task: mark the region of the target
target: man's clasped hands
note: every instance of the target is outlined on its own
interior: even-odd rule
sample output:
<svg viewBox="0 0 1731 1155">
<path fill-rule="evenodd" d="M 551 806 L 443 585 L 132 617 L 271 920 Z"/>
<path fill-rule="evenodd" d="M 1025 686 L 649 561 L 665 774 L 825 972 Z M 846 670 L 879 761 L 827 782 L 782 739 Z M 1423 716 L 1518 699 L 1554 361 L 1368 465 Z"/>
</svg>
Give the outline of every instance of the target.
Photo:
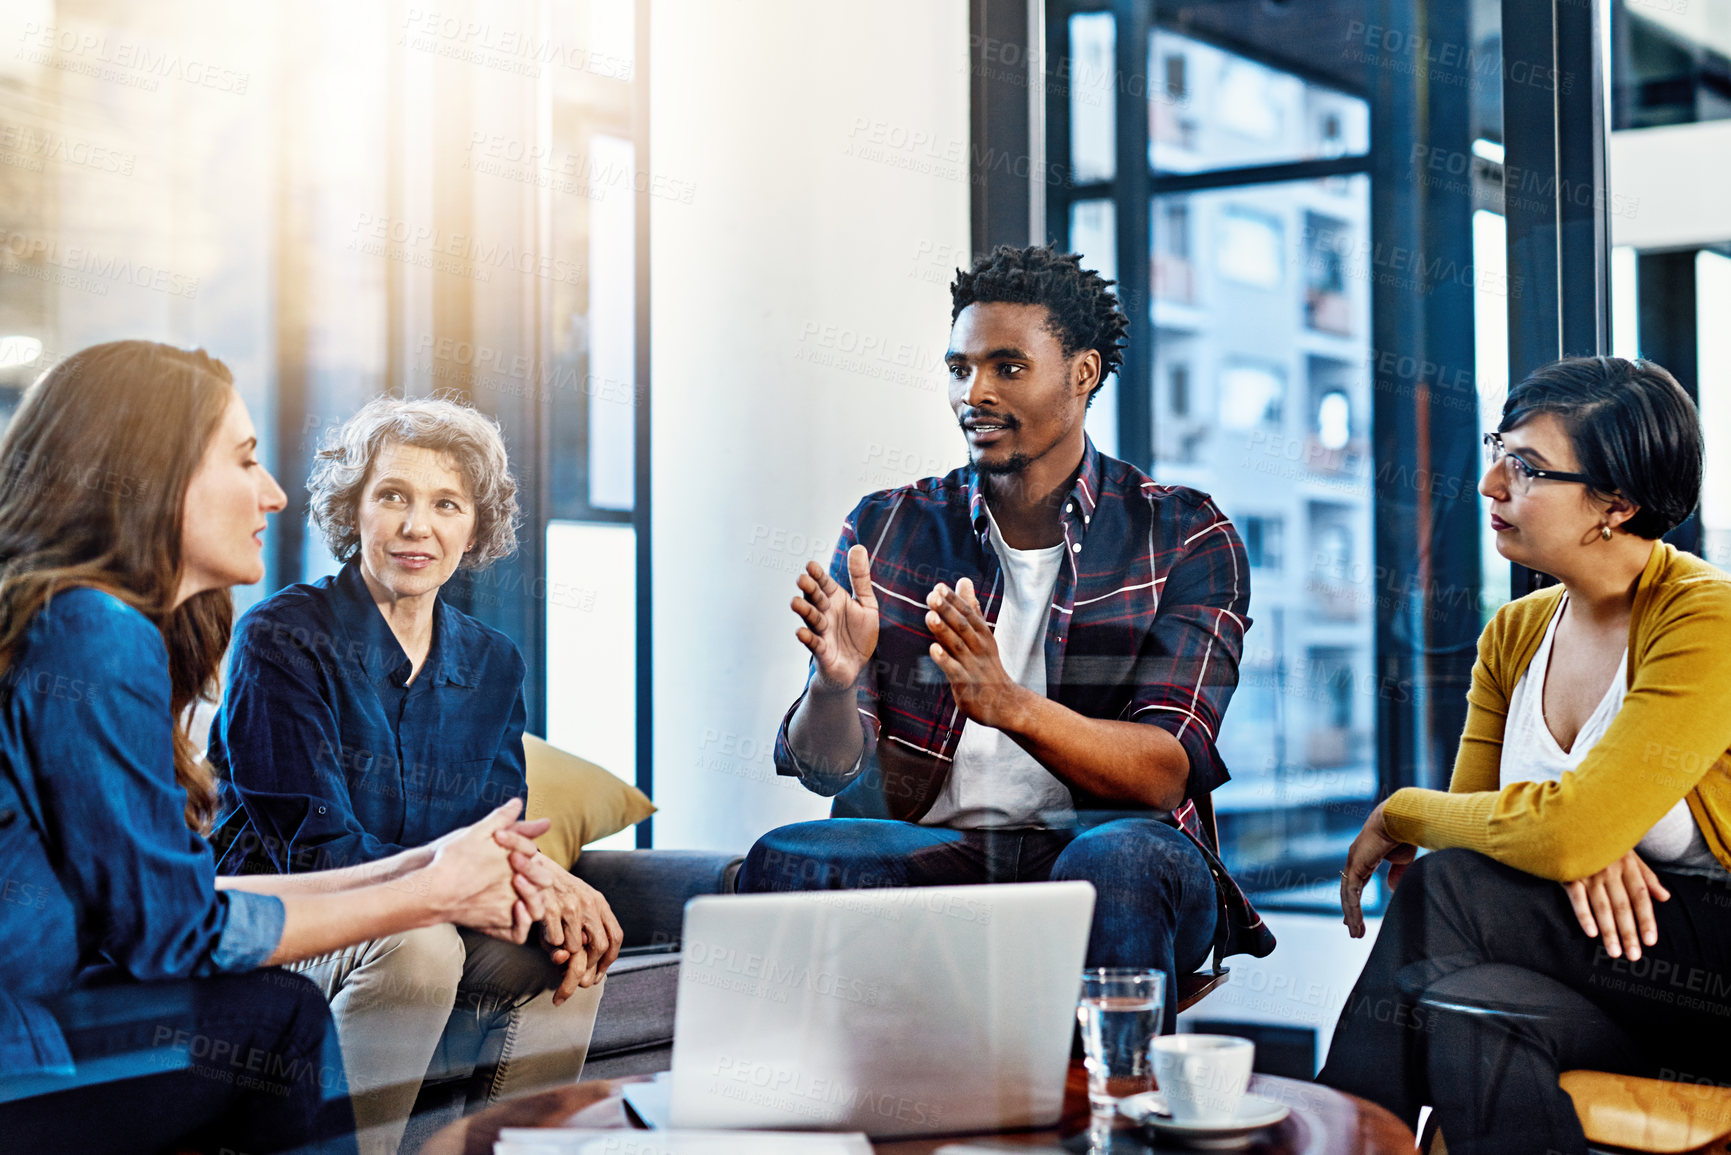
<svg viewBox="0 0 1731 1155">
<path fill-rule="evenodd" d="M 925 623 L 935 639 L 929 648 L 930 657 L 946 677 L 961 713 L 973 723 L 1008 730 L 1015 712 L 1033 694 L 1008 675 L 1000 656 L 994 634 L 971 580 L 963 576 L 954 586 L 938 582 L 927 595 Z M 848 551 L 847 562 L 852 592 L 844 588 L 821 566 L 811 561 L 796 581 L 801 594 L 790 606 L 805 621 L 796 634 L 816 660 L 817 685 L 833 692 L 852 688 L 877 646 L 878 602 L 871 582 L 869 553 L 857 543 Z"/>
</svg>

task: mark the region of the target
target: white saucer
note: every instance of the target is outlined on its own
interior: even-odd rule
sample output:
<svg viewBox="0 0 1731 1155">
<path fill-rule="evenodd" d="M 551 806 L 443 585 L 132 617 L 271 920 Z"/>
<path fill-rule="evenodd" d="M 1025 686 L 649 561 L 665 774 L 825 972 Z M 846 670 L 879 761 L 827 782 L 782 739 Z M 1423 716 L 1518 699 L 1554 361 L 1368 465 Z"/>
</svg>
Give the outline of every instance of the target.
<svg viewBox="0 0 1731 1155">
<path fill-rule="evenodd" d="M 1272 1099 L 1247 1093 L 1240 1102 L 1237 1118 L 1228 1123 L 1181 1123 L 1170 1116 L 1163 1096 L 1156 1091 L 1124 1098 L 1118 1105 L 1120 1113 L 1140 1124 L 1156 1131 L 1161 1137 L 1204 1149 L 1230 1149 L 1243 1146 L 1251 1134 L 1259 1129 L 1277 1124 L 1289 1114 L 1288 1106 Z"/>
</svg>

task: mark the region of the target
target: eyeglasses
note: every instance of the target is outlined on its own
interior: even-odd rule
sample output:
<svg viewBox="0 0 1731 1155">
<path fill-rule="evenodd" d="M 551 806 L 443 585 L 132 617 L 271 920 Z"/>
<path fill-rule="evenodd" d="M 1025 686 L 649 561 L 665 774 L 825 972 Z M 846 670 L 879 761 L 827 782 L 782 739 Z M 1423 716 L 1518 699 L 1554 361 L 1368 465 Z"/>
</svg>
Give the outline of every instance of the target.
<svg viewBox="0 0 1731 1155">
<path fill-rule="evenodd" d="M 1509 464 L 1508 474 L 1510 491 L 1519 497 L 1530 493 L 1534 479 L 1545 479 L 1591 485 L 1591 479 L 1585 474 L 1540 469 L 1533 466 L 1519 456 L 1507 451 L 1499 434 L 1494 432 L 1488 432 L 1482 435 L 1486 461 L 1492 468 L 1506 460 Z"/>
</svg>

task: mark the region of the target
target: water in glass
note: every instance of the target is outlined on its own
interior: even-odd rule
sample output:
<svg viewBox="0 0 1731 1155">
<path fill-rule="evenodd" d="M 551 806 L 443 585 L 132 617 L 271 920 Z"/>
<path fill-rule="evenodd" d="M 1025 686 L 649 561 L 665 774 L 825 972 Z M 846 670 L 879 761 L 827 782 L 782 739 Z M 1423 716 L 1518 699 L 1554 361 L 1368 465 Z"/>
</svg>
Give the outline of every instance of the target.
<svg viewBox="0 0 1731 1155">
<path fill-rule="evenodd" d="M 1153 1071 L 1150 1053 L 1152 1041 L 1160 1031 L 1163 1009 L 1163 975 L 1150 971 L 1126 971 L 1115 973 L 1092 971 L 1086 973 L 1078 1011 L 1089 1078 L 1090 1107 L 1095 1113 L 1110 1114 L 1120 1099 L 1153 1090 Z"/>
</svg>

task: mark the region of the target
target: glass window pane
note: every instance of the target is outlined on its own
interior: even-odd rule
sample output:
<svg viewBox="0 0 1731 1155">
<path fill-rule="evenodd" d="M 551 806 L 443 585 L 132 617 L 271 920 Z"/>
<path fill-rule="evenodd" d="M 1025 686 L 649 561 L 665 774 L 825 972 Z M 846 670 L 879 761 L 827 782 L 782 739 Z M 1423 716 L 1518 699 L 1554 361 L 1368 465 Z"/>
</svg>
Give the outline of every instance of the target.
<svg viewBox="0 0 1731 1155">
<path fill-rule="evenodd" d="M 599 76 L 628 81 L 633 79 L 635 68 L 635 0 L 592 0 L 588 5 L 588 57 L 585 62 L 588 68 Z"/>
<path fill-rule="evenodd" d="M 1193 246 L 1192 223 L 1189 201 L 1187 197 L 1175 196 L 1158 200 L 1151 225 L 1152 261 L 1152 289 L 1156 301 L 1187 305 L 1195 302 L 1195 278 L 1192 256 Z M 1235 244 L 1234 239 L 1222 236 L 1221 247 Z"/>
<path fill-rule="evenodd" d="M 1475 373 L 1480 427 L 1486 431 L 1497 429 L 1508 390 L 1508 297 L 1494 288 L 1506 283 L 1507 258 L 1505 217 L 1498 213 L 1479 211 L 1473 214 L 1474 267 L 1477 272 L 1474 291 Z M 1511 564 L 1496 550 L 1496 535 L 1490 527 L 1488 498 L 1478 497 L 1480 513 L 1481 604 L 1484 621 L 1511 598 Z"/>
<path fill-rule="evenodd" d="M 1230 204 L 1220 215 L 1215 265 L 1222 276 L 1244 285 L 1267 289 L 1279 289 L 1283 274 L 1281 231 L 1279 219 L 1270 215 Z"/>
<path fill-rule="evenodd" d="M 1071 117 L 1071 180 L 1077 184 L 1111 180 L 1115 174 L 1116 146 L 1115 19 L 1111 13 L 1087 13 L 1071 16 L 1069 26 L 1071 56 L 1068 62 Z"/>
<path fill-rule="evenodd" d="M 1157 171 L 1176 173 L 1363 154 L 1369 147 L 1369 113 L 1366 101 L 1269 66 L 1192 36 L 1157 27 L 1150 36 L 1148 72 L 1151 166 Z"/>
<path fill-rule="evenodd" d="M 1701 251 L 1696 258 L 1697 292 L 1699 409 L 1708 449 L 1700 514 L 1703 532 L 1702 555 L 1723 569 L 1731 565 L 1731 465 L 1716 449 L 1722 448 L 1726 431 L 1731 429 L 1731 336 L 1724 319 L 1731 314 L 1731 259 L 1714 252 Z"/>
<path fill-rule="evenodd" d="M 1108 280 L 1116 280 L 1116 207 L 1114 201 L 1102 199 L 1075 202 L 1070 209 L 1070 250 L 1082 256 L 1084 266 L 1095 270 Z"/>
<path fill-rule="evenodd" d="M 546 536 L 547 674 L 547 741 L 602 766 L 627 782 L 636 783 L 636 535 L 632 526 L 556 521 L 549 523 Z M 591 845 L 606 848 L 632 848 L 636 833 L 630 829 Z"/>
<path fill-rule="evenodd" d="M 1219 750 L 1234 777 L 1214 794 L 1225 858 L 1235 877 L 1265 898 L 1302 903 L 1337 899 L 1311 885 L 1317 863 L 1341 858 L 1374 795 L 1375 681 L 1371 522 L 1369 326 L 1369 179 L 1359 177 L 1250 186 L 1157 198 L 1152 206 L 1155 477 L 1210 492 L 1238 528 L 1255 574 L 1252 630 Z"/>
<path fill-rule="evenodd" d="M 266 533 L 268 580 L 235 590 L 240 608 L 282 584 L 331 572 L 337 565 L 305 520 L 305 479 L 312 452 L 325 433 L 385 389 L 413 396 L 448 390 L 501 421 L 532 530 L 538 534 L 549 494 L 554 516 L 613 516 L 632 505 L 636 336 L 634 90 L 637 5 L 631 0 L 568 0 L 555 4 L 507 6 L 480 24 L 417 6 L 310 4 L 279 20 L 276 5 L 216 7 L 192 0 L 125 6 L 26 0 L 35 30 L 0 61 L 0 236 L 0 359 L 0 418 L 31 378 L 93 341 L 143 336 L 206 349 L 226 362 L 260 432 L 260 456 L 283 483 L 291 503 Z M 531 551 L 450 589 L 452 600 L 510 633 L 532 662 L 530 717 L 542 714 L 539 616 Z M 149 49 L 109 67 L 88 68 L 88 45 L 97 42 Z M 655 186 L 670 197 L 689 196 L 690 183 L 667 179 Z M 41 344 L 33 361 L 13 337 Z"/>
<path fill-rule="evenodd" d="M 1612 17 L 1618 31 L 1613 36 L 1613 128 L 1639 128 L 1731 118 L 1731 10 L 1721 3 L 1666 0 L 1633 3 L 1617 0 Z"/>
<path fill-rule="evenodd" d="M 551 70 L 551 150 L 536 172 L 519 175 L 551 190 L 549 213 L 553 250 L 568 260 L 573 272 L 552 284 L 549 336 L 552 347 L 552 383 L 548 424 L 551 503 L 555 517 L 581 518 L 602 510 L 631 510 L 634 477 L 636 161 L 631 109 L 635 24 L 633 0 L 588 0 L 550 8 L 555 43 L 571 48 L 560 56 L 563 66 Z"/>
<path fill-rule="evenodd" d="M 631 510 L 634 490 L 636 315 L 634 179 L 608 189 L 590 208 L 588 333 L 590 337 L 590 369 L 586 382 L 588 409 L 589 504 L 598 509 Z M 634 167 L 633 141 L 598 134 L 590 144 L 596 165 L 632 175 Z"/>
<path fill-rule="evenodd" d="M 1610 269 L 1611 291 L 1611 355 L 1631 359 L 1640 357 L 1638 255 L 1633 246 L 1616 246 L 1611 251 Z"/>
<path fill-rule="evenodd" d="M 1095 270 L 1108 280 L 1116 280 L 1117 260 L 1116 205 L 1112 200 L 1075 201 L 1070 210 L 1070 250 L 1081 255 L 1083 266 Z M 1086 429 L 1099 451 L 1117 456 L 1119 444 L 1117 413 L 1119 382 L 1115 375 L 1096 395 L 1086 415 Z"/>
</svg>

